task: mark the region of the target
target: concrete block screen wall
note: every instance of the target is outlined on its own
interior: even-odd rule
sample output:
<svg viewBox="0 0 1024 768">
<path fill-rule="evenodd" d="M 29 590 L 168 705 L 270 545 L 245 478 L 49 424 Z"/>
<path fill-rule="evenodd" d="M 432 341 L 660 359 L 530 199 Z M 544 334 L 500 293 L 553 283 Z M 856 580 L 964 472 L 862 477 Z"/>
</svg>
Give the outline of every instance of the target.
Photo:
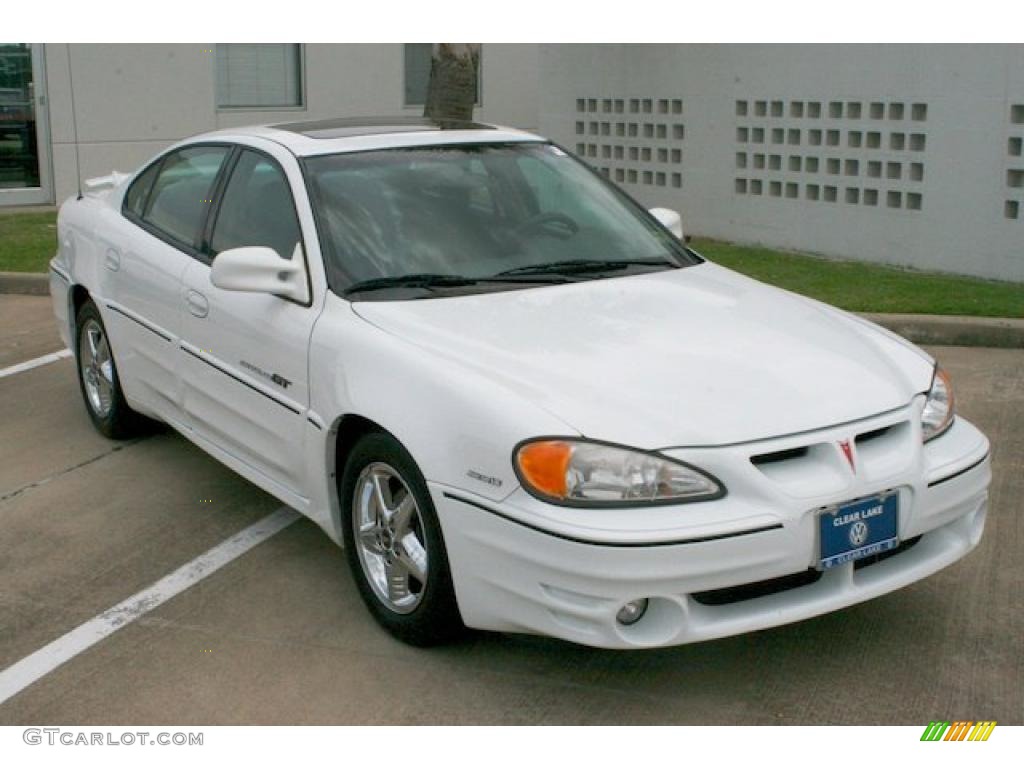
<svg viewBox="0 0 1024 768">
<path fill-rule="evenodd" d="M 782 46 L 592 45 L 588 46 L 540 46 L 540 128 L 649 206 L 662 205 L 681 210 L 687 232 L 822 254 L 1009 280 L 1024 281 L 1024 46 Z"/>
<path fill-rule="evenodd" d="M 1010 122 L 1010 134 L 1007 142 L 1008 152 L 1006 173 L 1007 197 L 1004 210 L 1006 218 L 1024 222 L 1024 153 L 1021 148 L 1024 143 L 1024 103 L 1011 104 L 1009 112 Z"/>
</svg>

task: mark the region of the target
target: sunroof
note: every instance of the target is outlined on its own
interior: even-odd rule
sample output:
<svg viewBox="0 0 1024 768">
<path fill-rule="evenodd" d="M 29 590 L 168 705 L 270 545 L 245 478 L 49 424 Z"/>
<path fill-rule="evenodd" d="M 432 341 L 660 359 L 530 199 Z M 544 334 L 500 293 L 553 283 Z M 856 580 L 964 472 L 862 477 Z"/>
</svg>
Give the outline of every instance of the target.
<svg viewBox="0 0 1024 768">
<path fill-rule="evenodd" d="M 328 139 L 383 134 L 445 130 L 491 130 L 492 126 L 471 121 L 453 120 L 438 120 L 421 117 L 361 117 L 340 118 L 280 124 L 271 126 L 278 130 L 293 132 L 315 139 Z"/>
</svg>

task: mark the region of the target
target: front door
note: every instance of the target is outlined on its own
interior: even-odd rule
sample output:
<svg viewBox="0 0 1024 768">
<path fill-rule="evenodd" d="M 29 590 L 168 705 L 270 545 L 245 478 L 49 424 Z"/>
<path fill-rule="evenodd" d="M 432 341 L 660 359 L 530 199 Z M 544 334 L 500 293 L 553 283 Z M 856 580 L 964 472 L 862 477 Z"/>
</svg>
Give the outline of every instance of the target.
<svg viewBox="0 0 1024 768">
<path fill-rule="evenodd" d="M 181 365 L 186 418 L 197 436 L 214 444 L 261 474 L 279 489 L 301 497 L 308 496 L 304 457 L 304 439 L 309 398 L 307 365 L 309 340 L 316 317 L 315 307 L 275 295 L 222 290 L 212 285 L 209 265 L 197 260 L 186 269 L 183 282 L 183 320 Z M 284 259 L 304 259 L 300 227 L 288 179 L 276 159 L 252 149 L 242 149 L 231 170 L 207 235 L 206 251 L 211 260 L 225 250 L 245 246 L 271 247 Z"/>
<path fill-rule="evenodd" d="M 47 152 L 49 146 L 43 54 L 43 46 L 20 43 L 0 43 L 0 205 L 46 204 L 53 201 L 49 158 Z"/>
</svg>

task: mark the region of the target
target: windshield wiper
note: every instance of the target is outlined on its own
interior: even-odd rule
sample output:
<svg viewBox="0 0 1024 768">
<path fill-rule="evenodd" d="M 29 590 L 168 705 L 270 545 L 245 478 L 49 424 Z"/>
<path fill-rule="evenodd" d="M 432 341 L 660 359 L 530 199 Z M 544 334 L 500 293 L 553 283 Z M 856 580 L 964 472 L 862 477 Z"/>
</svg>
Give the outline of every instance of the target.
<svg viewBox="0 0 1024 768">
<path fill-rule="evenodd" d="M 544 274 L 567 275 L 594 273 L 623 270 L 633 266 L 657 266 L 676 267 L 676 263 L 663 259 L 608 260 L 586 259 L 553 262 L 544 264 L 523 266 L 499 272 L 495 277 L 501 277 L 519 275 L 540 275 Z"/>
<path fill-rule="evenodd" d="M 455 275 L 449 275 L 430 273 L 416 273 L 406 275 L 375 278 L 357 282 L 345 289 L 344 293 L 347 295 L 352 293 L 402 287 L 417 288 L 446 287 L 455 287 L 476 284 L 476 279 Z"/>
<path fill-rule="evenodd" d="M 422 288 L 426 289 L 438 287 L 444 288 L 470 286 L 488 282 L 511 283 L 539 283 L 568 282 L 555 275 L 546 278 L 530 277 L 524 274 L 520 280 L 515 275 L 474 278 L 466 276 L 429 273 L 416 273 L 406 275 L 375 278 L 357 282 L 343 291 L 346 296 L 354 293 L 394 288 Z"/>
</svg>

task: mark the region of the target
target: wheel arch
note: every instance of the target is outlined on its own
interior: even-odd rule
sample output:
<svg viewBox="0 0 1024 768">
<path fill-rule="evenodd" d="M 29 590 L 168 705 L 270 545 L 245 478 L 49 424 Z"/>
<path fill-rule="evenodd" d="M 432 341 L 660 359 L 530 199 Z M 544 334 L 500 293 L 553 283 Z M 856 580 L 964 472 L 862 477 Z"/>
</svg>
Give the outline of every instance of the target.
<svg viewBox="0 0 1024 768">
<path fill-rule="evenodd" d="M 394 457 L 386 462 L 396 468 L 391 470 L 416 501 L 421 526 L 416 536 L 420 539 L 424 560 L 417 560 L 429 575 L 419 581 L 420 587 L 415 603 L 405 611 L 386 603 L 392 588 L 389 574 L 386 587 L 374 586 L 355 537 L 353 526 L 342 522 L 340 504 L 335 502 L 332 512 L 340 534 L 338 540 L 342 545 L 358 591 L 374 619 L 392 635 L 405 642 L 419 646 L 430 646 L 456 638 L 465 630 L 452 579 L 441 523 L 418 463 L 405 442 L 378 422 L 356 413 L 347 413 L 332 421 L 329 442 L 334 448 L 332 484 L 336 502 L 343 469 L 364 436 L 377 436 L 378 446 L 391 446 L 387 449 Z M 363 459 L 377 457 L 377 448 L 361 454 Z M 381 541 L 379 546 L 389 546 L 393 557 L 398 557 L 394 545 L 386 545 Z M 408 545 L 405 535 L 401 533 L 402 551 Z M 420 478 L 411 477 L 409 473 L 418 474 Z M 402 465 L 412 465 L 403 471 Z M 406 592 L 412 588 L 406 583 Z"/>
<path fill-rule="evenodd" d="M 355 412 L 340 415 L 331 423 L 330 432 L 334 437 L 333 444 L 334 456 L 329 458 L 329 465 L 333 466 L 336 473 L 340 473 L 352 447 L 362 436 L 374 432 L 385 432 L 395 438 L 394 434 L 376 422 Z"/>
<path fill-rule="evenodd" d="M 69 337 L 72 341 L 71 346 L 75 346 L 75 333 L 78 314 L 81 308 L 87 301 L 91 300 L 91 296 L 88 290 L 81 283 L 76 283 L 70 289 L 68 293 L 68 301 L 69 307 L 68 320 L 70 335 Z M 73 349 L 73 351 L 77 357 L 77 351 Z"/>
<path fill-rule="evenodd" d="M 408 447 L 390 430 L 373 420 L 355 412 L 340 414 L 330 423 L 329 432 L 331 437 L 327 442 L 326 466 L 330 469 L 328 493 L 330 502 L 331 522 L 337 532 L 341 532 L 341 504 L 338 492 L 338 487 L 345 464 L 352 449 L 361 437 L 377 432 L 386 434 L 393 438 L 408 452 Z"/>
</svg>

